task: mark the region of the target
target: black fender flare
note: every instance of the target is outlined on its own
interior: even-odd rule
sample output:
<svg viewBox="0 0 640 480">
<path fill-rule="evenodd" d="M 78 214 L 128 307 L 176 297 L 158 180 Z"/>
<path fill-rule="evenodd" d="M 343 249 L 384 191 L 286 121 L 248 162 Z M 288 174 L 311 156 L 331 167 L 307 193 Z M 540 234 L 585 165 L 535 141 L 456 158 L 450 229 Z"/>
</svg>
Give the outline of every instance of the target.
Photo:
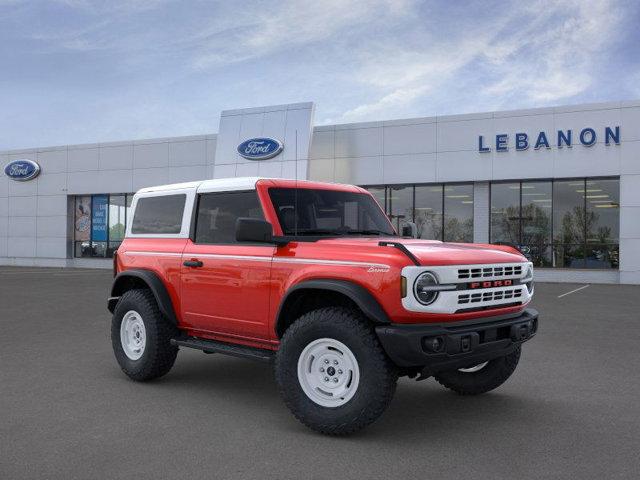
<svg viewBox="0 0 640 480">
<path fill-rule="evenodd" d="M 177 319 L 173 305 L 165 284 L 156 273 L 150 270 L 142 269 L 133 269 L 120 272 L 114 279 L 111 290 L 111 295 L 108 300 L 108 310 L 113 313 L 118 300 L 122 294 L 126 291 L 127 280 L 133 278 L 143 281 L 150 290 L 154 296 L 161 313 L 174 324 L 177 325 Z"/>
<path fill-rule="evenodd" d="M 368 319 L 377 325 L 386 325 L 391 323 L 390 319 L 379 303 L 371 293 L 364 287 L 351 281 L 335 279 L 314 279 L 301 282 L 289 288 L 282 299 L 277 312 L 275 330 L 279 337 L 282 333 L 282 325 L 287 321 L 286 314 L 287 302 L 295 292 L 302 290 L 320 290 L 337 292 L 344 295 L 353 301 Z"/>
</svg>

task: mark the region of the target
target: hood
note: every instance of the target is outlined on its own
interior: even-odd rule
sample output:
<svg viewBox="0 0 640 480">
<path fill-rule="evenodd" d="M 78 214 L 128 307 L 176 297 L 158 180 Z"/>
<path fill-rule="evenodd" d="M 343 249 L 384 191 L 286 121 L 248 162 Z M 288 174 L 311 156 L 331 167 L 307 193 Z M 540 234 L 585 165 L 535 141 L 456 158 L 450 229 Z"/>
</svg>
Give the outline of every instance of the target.
<svg viewBox="0 0 640 480">
<path fill-rule="evenodd" d="M 328 243 L 358 248 L 375 247 L 382 241 L 402 243 L 424 266 L 481 264 L 494 263 L 515 263 L 528 261 L 523 255 L 512 247 L 487 244 L 459 243 L 449 243 L 437 241 L 396 237 L 345 237 L 341 238 L 335 238 L 319 241 L 323 243 Z M 390 247 L 377 247 L 380 248 L 392 248 Z"/>
<path fill-rule="evenodd" d="M 511 247 L 486 244 L 456 243 L 432 242 L 426 242 L 418 240 L 406 239 L 402 239 L 402 243 L 416 256 L 422 265 L 459 265 L 474 264 L 497 263 L 514 263 L 526 261 L 526 258 L 519 252 Z"/>
</svg>

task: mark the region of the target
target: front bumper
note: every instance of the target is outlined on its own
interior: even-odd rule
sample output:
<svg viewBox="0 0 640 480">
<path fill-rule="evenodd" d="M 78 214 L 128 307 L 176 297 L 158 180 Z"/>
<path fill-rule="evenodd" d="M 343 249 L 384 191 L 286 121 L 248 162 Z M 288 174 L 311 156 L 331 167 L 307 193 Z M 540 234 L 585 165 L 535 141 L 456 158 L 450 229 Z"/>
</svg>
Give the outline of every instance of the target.
<svg viewBox="0 0 640 480">
<path fill-rule="evenodd" d="M 500 316 L 447 324 L 430 324 L 408 325 L 394 324 L 376 327 L 376 333 L 389 358 L 399 367 L 419 367 L 428 374 L 468 367 L 509 354 L 519 345 L 533 337 L 537 333 L 538 321 L 538 312 L 533 309 L 527 309 L 515 315 Z"/>
</svg>

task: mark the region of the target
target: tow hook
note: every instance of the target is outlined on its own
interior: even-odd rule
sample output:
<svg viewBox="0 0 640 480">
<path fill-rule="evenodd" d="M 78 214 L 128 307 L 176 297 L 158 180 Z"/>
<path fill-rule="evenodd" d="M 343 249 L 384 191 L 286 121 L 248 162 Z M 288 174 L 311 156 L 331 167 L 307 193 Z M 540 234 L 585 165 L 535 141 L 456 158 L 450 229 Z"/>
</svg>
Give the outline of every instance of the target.
<svg viewBox="0 0 640 480">
<path fill-rule="evenodd" d="M 525 339 L 529 336 L 531 330 L 528 324 L 524 324 L 516 325 L 512 326 L 511 331 L 511 337 L 513 341 L 521 341 Z"/>
</svg>

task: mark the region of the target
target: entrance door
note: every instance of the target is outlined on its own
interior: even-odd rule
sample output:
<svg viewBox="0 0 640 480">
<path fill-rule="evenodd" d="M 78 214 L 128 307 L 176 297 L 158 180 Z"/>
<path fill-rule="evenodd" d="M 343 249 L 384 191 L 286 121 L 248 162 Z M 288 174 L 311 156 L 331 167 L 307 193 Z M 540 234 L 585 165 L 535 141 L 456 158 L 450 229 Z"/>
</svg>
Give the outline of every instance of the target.
<svg viewBox="0 0 640 480">
<path fill-rule="evenodd" d="M 181 279 L 182 316 L 187 328 L 192 329 L 194 335 L 207 332 L 216 336 L 262 340 L 269 338 L 268 321 L 271 261 L 275 250 L 275 246 L 237 243 L 235 239 L 235 224 L 238 217 L 264 218 L 255 190 L 247 192 L 220 192 L 199 194 L 197 205 L 195 232 L 183 251 Z"/>
</svg>

